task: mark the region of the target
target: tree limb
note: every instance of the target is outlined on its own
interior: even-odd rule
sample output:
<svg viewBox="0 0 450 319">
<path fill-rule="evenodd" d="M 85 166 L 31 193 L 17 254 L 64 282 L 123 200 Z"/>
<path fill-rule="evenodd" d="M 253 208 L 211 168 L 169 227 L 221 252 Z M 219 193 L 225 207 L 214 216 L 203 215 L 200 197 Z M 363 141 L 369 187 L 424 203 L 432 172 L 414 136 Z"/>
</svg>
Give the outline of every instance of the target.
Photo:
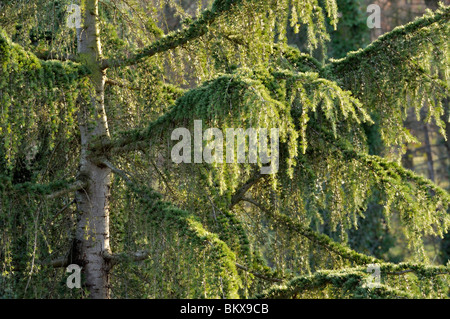
<svg viewBox="0 0 450 319">
<path fill-rule="evenodd" d="M 133 87 L 124 83 L 108 78 L 107 78 L 105 82 L 107 84 L 122 87 L 120 88 L 125 88 L 127 89 L 139 91 L 141 89 L 134 87 Z"/>
<path fill-rule="evenodd" d="M 138 261 L 142 261 L 148 258 L 150 254 L 147 250 L 138 251 L 133 253 L 128 253 L 112 254 L 107 251 L 103 251 L 103 257 L 109 261 L 111 265 L 114 265 L 121 262 L 129 260 L 136 262 Z M 236 267 L 239 269 L 246 271 L 250 273 L 256 277 L 261 279 L 273 282 L 281 282 L 285 280 L 278 278 L 269 277 L 263 274 L 249 270 L 250 269 L 238 263 L 235 263 Z"/>
<path fill-rule="evenodd" d="M 148 46 L 140 50 L 130 57 L 122 59 L 107 59 L 102 61 L 102 69 L 131 65 L 135 64 L 141 61 L 142 59 L 150 57 L 158 53 L 164 52 L 185 44 L 191 40 L 195 39 L 202 36 L 208 32 L 208 26 L 212 24 L 217 18 L 229 10 L 234 6 L 241 3 L 243 0 L 215 0 L 211 10 L 206 10 L 193 22 L 186 28 L 173 32 L 157 40 Z"/>
<path fill-rule="evenodd" d="M 336 74 L 340 74 L 347 67 L 355 68 L 361 65 L 365 66 L 366 61 L 373 59 L 373 55 L 386 54 L 385 49 L 389 49 L 392 42 L 403 38 L 407 41 L 406 37 L 411 35 L 413 33 L 431 26 L 432 24 L 436 23 L 440 26 L 444 26 L 450 19 L 450 6 L 446 6 L 436 11 L 434 15 L 421 17 L 403 26 L 398 27 L 391 31 L 384 34 L 365 48 L 358 51 L 349 52 L 346 57 L 337 60 L 333 60 L 325 66 L 324 71 L 325 73 Z M 343 73 L 347 73 L 346 69 Z"/>
<path fill-rule="evenodd" d="M 129 260 L 136 262 L 138 261 L 142 261 L 148 258 L 149 256 L 149 252 L 145 250 L 139 251 L 132 253 L 127 253 L 113 254 L 108 251 L 104 250 L 106 251 L 103 251 L 103 257 L 110 262 L 111 266 L 124 261 Z"/>
<path fill-rule="evenodd" d="M 39 51 L 34 53 L 38 59 L 46 61 L 49 60 L 55 60 L 63 62 L 67 61 L 78 62 L 80 61 L 78 60 L 76 55 L 70 54 L 62 54 L 50 51 L 51 50 L 48 50 L 44 51 Z"/>
<path fill-rule="evenodd" d="M 242 199 L 246 192 L 264 176 L 258 171 L 244 184 L 237 190 L 233 196 L 232 195 L 230 206 L 229 204 L 229 209 L 231 209 Z"/>
<path fill-rule="evenodd" d="M 275 282 L 280 282 L 280 283 L 284 281 L 283 279 L 277 278 L 269 277 L 263 274 L 256 272 L 250 270 L 246 267 L 237 263 L 235 263 L 235 264 L 237 268 L 245 271 L 250 273 L 256 277 L 265 280 Z"/>
<path fill-rule="evenodd" d="M 123 170 L 116 168 L 112 163 L 107 160 L 104 160 L 101 162 L 109 168 L 115 173 L 123 178 L 128 184 L 132 184 L 134 183 L 130 177 L 128 177 L 132 175 L 128 173 Z"/>
<path fill-rule="evenodd" d="M 371 256 L 364 255 L 334 241 L 326 235 L 318 233 L 296 221 L 292 221 L 289 217 L 281 214 L 277 214 L 271 211 L 256 201 L 250 198 L 243 197 L 240 199 L 250 203 L 256 206 L 266 213 L 266 215 L 285 227 L 296 232 L 329 251 L 334 253 L 344 258 L 359 264 L 382 263 L 383 261 Z"/>
<path fill-rule="evenodd" d="M 54 199 L 69 193 L 74 192 L 83 188 L 86 187 L 87 183 L 83 181 L 79 180 L 76 181 L 76 182 L 63 189 L 50 194 L 45 197 L 48 199 Z"/>
</svg>

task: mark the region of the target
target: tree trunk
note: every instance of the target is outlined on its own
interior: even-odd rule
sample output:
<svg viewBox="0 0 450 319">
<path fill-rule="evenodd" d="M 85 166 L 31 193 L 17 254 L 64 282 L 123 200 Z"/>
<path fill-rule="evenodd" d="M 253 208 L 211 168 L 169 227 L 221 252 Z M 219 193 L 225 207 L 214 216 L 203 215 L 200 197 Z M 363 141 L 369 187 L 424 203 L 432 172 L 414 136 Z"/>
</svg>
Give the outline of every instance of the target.
<svg viewBox="0 0 450 319">
<path fill-rule="evenodd" d="M 98 14 L 98 0 L 86 0 L 83 12 L 83 27 L 80 33 L 79 46 L 78 50 L 81 61 L 88 66 L 91 72 L 90 79 L 93 88 L 90 102 L 80 104 L 79 125 L 81 136 L 81 151 L 79 172 L 78 177 L 87 183 L 86 188 L 78 191 L 76 197 L 78 214 L 78 220 L 75 243 L 76 256 L 82 267 L 82 272 L 84 276 L 84 287 L 88 289 L 90 298 L 109 298 L 109 276 L 110 266 L 103 256 L 104 251 L 110 252 L 109 239 L 109 219 L 110 169 L 89 157 L 88 147 L 93 138 L 109 139 L 109 134 L 104 104 L 105 71 L 100 68 L 102 57 L 97 18 Z"/>
</svg>

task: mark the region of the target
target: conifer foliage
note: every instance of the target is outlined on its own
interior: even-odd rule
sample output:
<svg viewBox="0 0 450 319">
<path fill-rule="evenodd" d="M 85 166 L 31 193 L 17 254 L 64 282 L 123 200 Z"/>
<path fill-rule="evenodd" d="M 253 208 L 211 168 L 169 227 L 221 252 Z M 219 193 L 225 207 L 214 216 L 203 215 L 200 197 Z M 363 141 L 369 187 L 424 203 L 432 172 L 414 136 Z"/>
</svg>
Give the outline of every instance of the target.
<svg viewBox="0 0 450 319">
<path fill-rule="evenodd" d="M 418 119 L 423 106 L 427 111 L 424 121 L 434 121 L 445 137 L 444 101 L 449 95 L 449 63 L 450 7 L 444 6 L 386 34 L 364 48 L 336 60 L 327 58 L 328 30 L 338 27 L 338 7 L 335 0 L 227 0 L 201 1 L 188 8 L 183 1 L 81 0 L 81 28 L 67 26 L 69 0 L 2 1 L 0 18 L 0 296 L 12 298 L 127 298 L 449 298 L 450 264 L 437 265 L 428 259 L 424 246 L 425 236 L 442 236 L 450 230 L 449 193 L 399 164 L 404 143 L 416 140 L 403 125 L 409 108 L 415 108 Z M 224 161 L 176 164 L 171 157 L 173 130 L 183 127 L 194 133 L 194 120 L 200 120 L 205 128 L 277 128 L 279 132 L 279 169 L 273 174 L 260 174 L 261 162 L 229 163 Z M 347 244 L 347 231 L 358 228 L 358 220 L 371 212 L 367 208 L 376 192 L 388 228 L 400 229 L 414 258 L 397 264 L 352 250 Z M 370 154 L 366 127 L 375 127 L 387 148 L 386 157 Z M 82 267 L 82 289 L 67 288 L 65 267 L 74 263 Z M 287 45 L 287 27 L 304 36 L 306 53 Z M 380 282 L 376 288 L 370 286 L 369 264 L 380 266 Z M 177 21 L 180 27 L 170 30 L 170 19 Z M 324 235 L 324 226 L 336 236 Z"/>
</svg>

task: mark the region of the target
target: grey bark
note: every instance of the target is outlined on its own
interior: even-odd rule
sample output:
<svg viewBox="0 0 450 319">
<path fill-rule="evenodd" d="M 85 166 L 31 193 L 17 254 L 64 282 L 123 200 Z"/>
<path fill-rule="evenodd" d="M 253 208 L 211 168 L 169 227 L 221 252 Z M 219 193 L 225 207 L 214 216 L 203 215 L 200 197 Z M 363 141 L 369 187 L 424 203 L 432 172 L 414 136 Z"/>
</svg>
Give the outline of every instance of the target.
<svg viewBox="0 0 450 319">
<path fill-rule="evenodd" d="M 80 103 L 79 126 L 81 138 L 81 150 L 79 172 L 78 177 L 86 184 L 85 188 L 78 190 L 76 196 L 78 219 L 73 250 L 74 261 L 81 264 L 84 275 L 84 286 L 88 289 L 90 298 L 109 298 L 109 280 L 110 264 L 103 256 L 104 252 L 110 252 L 109 235 L 109 210 L 110 180 L 111 170 L 107 167 L 98 163 L 95 159 L 89 157 L 88 147 L 93 139 L 109 139 L 109 134 L 104 102 L 105 71 L 100 68 L 102 56 L 97 17 L 98 13 L 98 0 L 86 0 L 83 12 L 83 27 L 79 34 L 79 42 L 78 52 L 81 61 L 90 68 L 91 73 L 90 77 L 92 88 L 91 100 L 86 103 Z"/>
</svg>

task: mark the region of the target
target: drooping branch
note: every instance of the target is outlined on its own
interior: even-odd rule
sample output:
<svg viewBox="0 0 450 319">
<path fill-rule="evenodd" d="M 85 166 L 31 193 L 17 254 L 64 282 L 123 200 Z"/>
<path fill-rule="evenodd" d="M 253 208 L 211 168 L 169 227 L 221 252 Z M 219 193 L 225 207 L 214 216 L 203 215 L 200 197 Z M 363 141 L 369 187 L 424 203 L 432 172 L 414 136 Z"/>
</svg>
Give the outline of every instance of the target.
<svg viewBox="0 0 450 319">
<path fill-rule="evenodd" d="M 427 105 L 426 121 L 434 120 L 442 135 L 445 136 L 445 122 L 442 118 L 443 113 L 442 100 L 448 97 L 450 93 L 450 88 L 448 84 L 448 39 L 450 35 L 449 23 L 450 19 L 450 7 L 442 7 L 436 11 L 427 13 L 423 16 L 382 36 L 365 48 L 355 52 L 349 52 L 345 58 L 337 60 L 331 60 L 323 69 L 321 76 L 334 80 L 344 89 L 348 90 L 364 104 L 372 115 L 376 115 L 381 137 L 386 146 L 399 146 L 414 139 L 401 123 L 405 120 L 409 109 L 414 109 L 418 120 L 421 118 L 420 109 Z"/>
<path fill-rule="evenodd" d="M 173 229 L 183 234 L 189 246 L 193 245 L 198 247 L 202 250 L 209 250 L 209 255 L 210 265 L 218 270 L 216 276 L 221 278 L 221 282 L 225 296 L 235 298 L 238 296 L 237 291 L 240 281 L 235 265 L 236 259 L 235 253 L 229 247 L 229 246 L 216 235 L 206 230 L 194 215 L 174 207 L 167 202 L 157 201 L 152 201 L 147 204 L 149 204 L 147 213 L 152 215 L 155 222 L 162 223 L 166 223 Z M 139 258 L 144 255 L 135 256 L 135 258 Z M 147 201 L 144 197 L 140 199 Z"/>
<path fill-rule="evenodd" d="M 117 67 L 136 64 L 143 59 L 150 57 L 156 54 L 170 50 L 180 46 L 192 40 L 202 36 L 208 32 L 208 26 L 212 24 L 218 17 L 229 11 L 234 7 L 242 2 L 242 0 L 215 0 L 211 10 L 206 10 L 193 22 L 186 28 L 173 32 L 154 42 L 148 46 L 140 50 L 130 57 L 122 59 L 105 59 L 102 64 L 102 69 L 113 67 Z"/>
<path fill-rule="evenodd" d="M 285 120 L 289 119 L 289 111 L 282 103 L 271 96 L 270 91 L 259 79 L 252 78 L 252 74 L 243 71 L 242 74 L 232 74 L 222 75 L 211 81 L 207 81 L 199 87 L 189 90 L 179 97 L 169 111 L 152 122 L 147 127 L 122 132 L 115 138 L 110 141 L 94 141 L 89 148 L 94 155 L 101 154 L 124 152 L 139 149 L 145 151 L 150 141 L 166 140 L 166 134 L 180 125 L 186 125 L 186 121 L 199 120 L 209 121 L 213 119 L 217 120 L 219 125 L 230 125 L 230 122 L 238 122 L 242 115 L 241 110 L 247 108 L 252 117 L 245 117 L 249 125 L 257 126 L 266 119 L 265 125 L 270 124 L 274 127 L 285 128 L 286 132 L 281 131 L 279 135 L 288 134 L 292 135 L 293 126 Z M 223 98 L 223 93 L 227 92 L 227 99 Z M 225 109 L 231 111 L 224 114 Z M 274 112 L 278 112 L 278 116 L 276 117 Z"/>
<path fill-rule="evenodd" d="M 385 217 L 389 220 L 391 210 L 394 209 L 399 213 L 403 232 L 408 239 L 409 245 L 418 247 L 422 250 L 423 245 L 422 238 L 427 235 L 443 236 L 448 229 L 450 222 L 450 217 L 448 213 L 448 208 L 450 204 L 450 194 L 445 190 L 435 184 L 431 181 L 396 163 L 375 155 L 370 155 L 362 151 L 357 150 L 351 143 L 336 139 L 330 131 L 316 125 L 311 131 L 328 146 L 329 156 L 336 157 L 341 161 L 359 166 L 361 173 L 371 177 L 372 183 L 371 188 L 380 190 L 383 197 Z"/>
<path fill-rule="evenodd" d="M 73 62 L 77 59 L 73 55 L 69 55 L 61 60 L 55 60 L 45 53 L 35 54 L 26 50 L 18 44 L 11 41 L 4 30 L 0 27 L 0 60 L 6 68 L 6 72 L 0 73 L 0 76 L 7 76 L 10 71 L 9 67 L 13 65 L 19 64 L 21 68 L 13 68 L 14 73 L 18 71 L 25 73 L 26 71 L 29 79 L 35 77 L 42 82 L 38 85 L 48 85 L 48 77 L 56 81 L 60 81 L 61 83 L 56 82 L 51 84 L 58 86 L 59 83 L 65 85 L 89 74 L 89 69 L 85 66 L 79 63 Z"/>
<path fill-rule="evenodd" d="M 130 261 L 137 262 L 147 259 L 150 255 L 149 251 L 143 250 L 139 251 L 132 253 L 127 253 L 111 254 L 105 250 L 103 253 L 103 257 L 109 261 L 112 266 L 122 262 Z M 238 263 L 235 263 L 236 267 L 237 268 L 247 272 L 258 278 L 268 281 L 274 282 L 278 282 L 280 283 L 284 281 L 283 279 L 272 277 L 253 271 L 246 267 Z M 57 263 L 55 260 L 55 264 Z"/>
<path fill-rule="evenodd" d="M 317 291 L 330 285 L 338 289 L 343 289 L 345 286 L 345 293 L 349 293 L 353 298 L 355 294 L 361 294 L 368 295 L 373 298 L 375 297 L 390 298 L 404 298 L 409 299 L 414 298 L 412 294 L 405 291 L 387 286 L 383 284 L 378 284 L 376 289 L 371 289 L 364 285 L 365 276 L 362 271 L 355 270 L 342 271 L 320 271 L 310 276 L 303 276 L 292 279 L 290 282 L 283 286 L 276 286 L 269 289 L 261 294 L 257 295 L 257 298 L 264 299 L 295 299 L 305 291 L 315 290 Z"/>
<path fill-rule="evenodd" d="M 414 298 L 414 295 L 404 290 L 391 287 L 388 284 L 378 283 L 375 289 L 368 286 L 366 280 L 369 276 L 367 268 L 362 266 L 340 270 L 325 270 L 319 271 L 312 275 L 296 277 L 283 286 L 275 286 L 258 295 L 257 298 L 296 298 L 300 294 L 308 290 L 319 290 L 328 285 L 333 286 L 338 289 L 344 289 L 343 293 L 351 294 L 350 296 L 359 298 L 363 297 L 402 298 Z M 380 272 L 380 277 L 410 273 L 420 274 L 422 277 L 430 279 L 438 275 L 450 275 L 450 268 L 447 266 L 432 266 L 409 263 L 394 264 L 390 263 L 384 263 L 378 265 Z"/>
<path fill-rule="evenodd" d="M 281 283 L 284 282 L 284 279 L 274 277 L 270 277 L 266 275 L 262 274 L 258 272 L 253 271 L 247 267 L 244 266 L 237 263 L 236 262 L 236 267 L 239 269 L 243 270 L 250 273 L 251 274 L 256 277 L 264 280 L 273 282 L 277 282 Z"/>
<path fill-rule="evenodd" d="M 197 245 L 203 249 L 207 247 L 213 247 L 210 258 L 214 260 L 214 264 L 220 268 L 228 276 L 222 276 L 223 283 L 227 294 L 231 297 L 237 297 L 236 289 L 240 280 L 237 274 L 235 262 L 236 256 L 226 243 L 219 239 L 217 235 L 205 230 L 202 225 L 195 216 L 183 210 L 178 209 L 171 204 L 160 200 L 161 195 L 151 189 L 146 187 L 142 188 L 135 182 L 133 177 L 129 177 L 129 174 L 124 171 L 117 168 L 107 160 L 103 160 L 102 164 L 106 166 L 119 176 L 123 178 L 130 187 L 139 197 L 140 201 L 144 204 L 148 214 L 152 215 L 155 222 L 169 221 L 170 226 L 185 234 L 190 245 Z M 144 260 L 149 256 L 149 252 L 144 250 L 129 254 L 125 253 L 113 254 L 106 248 L 102 253 L 103 258 L 112 266 L 120 262 L 129 261 L 140 261 Z"/>
<path fill-rule="evenodd" d="M 427 178 L 418 175 L 414 172 L 401 166 L 398 163 L 389 161 L 379 156 L 362 153 L 355 150 L 349 147 L 342 142 L 333 138 L 332 133 L 323 128 L 316 127 L 321 132 L 313 131 L 319 138 L 324 140 L 327 144 L 332 146 L 336 151 L 341 152 L 347 156 L 358 160 L 367 165 L 375 173 L 379 175 L 379 177 L 389 183 L 389 175 L 395 174 L 408 182 L 412 182 L 422 189 L 426 189 L 434 195 L 438 196 L 442 199 L 444 204 L 450 205 L 450 194 Z"/>
<path fill-rule="evenodd" d="M 427 15 L 417 19 L 403 26 L 397 27 L 393 30 L 384 34 L 365 48 L 360 50 L 348 53 L 344 58 L 332 61 L 324 67 L 324 72 L 327 73 L 343 75 L 342 71 L 348 67 L 357 68 L 362 66 L 366 62 L 371 60 L 375 56 L 381 54 L 385 54 L 387 49 L 395 42 L 406 41 L 411 38 L 413 34 L 429 27 L 434 24 L 437 27 L 444 30 L 450 19 L 450 5 L 437 10 L 433 15 Z"/>
<path fill-rule="evenodd" d="M 282 58 L 287 61 L 290 66 L 294 66 L 296 70 L 303 72 L 311 71 L 321 74 L 323 73 L 323 67 L 322 63 L 310 55 L 290 46 L 280 43 L 276 44 L 269 44 L 273 49 L 276 54 Z"/>
<path fill-rule="evenodd" d="M 44 61 L 51 60 L 55 60 L 63 62 L 67 61 L 78 62 L 80 62 L 79 61 L 76 55 L 70 54 L 66 54 L 56 53 L 49 50 L 45 50 L 47 51 L 41 51 L 35 52 L 36 57 Z"/>
<path fill-rule="evenodd" d="M 383 262 L 375 257 L 364 255 L 334 241 L 326 235 L 318 233 L 296 221 L 294 221 L 286 215 L 279 214 L 267 209 L 261 204 L 251 198 L 243 197 L 242 200 L 251 203 L 260 209 L 270 218 L 280 225 L 305 237 L 314 243 L 336 254 L 357 264 L 365 264 Z"/>
</svg>

